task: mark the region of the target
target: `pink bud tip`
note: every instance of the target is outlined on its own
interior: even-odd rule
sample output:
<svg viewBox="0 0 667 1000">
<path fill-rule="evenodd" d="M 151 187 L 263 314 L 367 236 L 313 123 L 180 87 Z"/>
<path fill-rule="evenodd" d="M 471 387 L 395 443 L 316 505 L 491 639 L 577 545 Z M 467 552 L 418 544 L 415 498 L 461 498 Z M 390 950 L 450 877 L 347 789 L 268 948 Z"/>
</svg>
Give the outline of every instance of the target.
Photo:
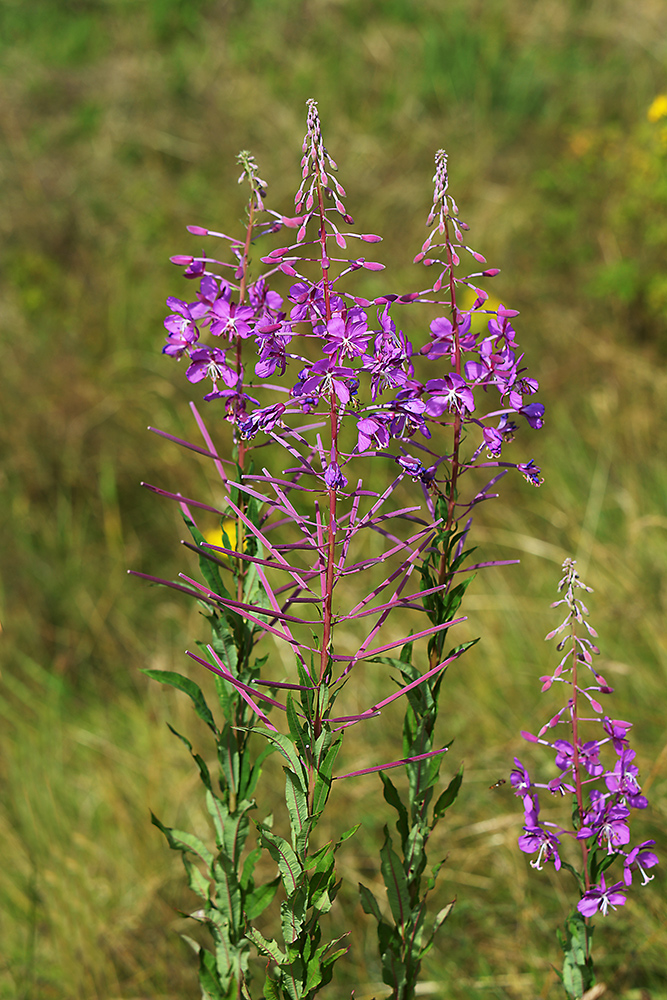
<svg viewBox="0 0 667 1000">
<path fill-rule="evenodd" d="M 296 276 L 297 273 L 293 267 L 287 263 L 281 263 L 280 270 L 284 273 L 291 276 Z"/>
<path fill-rule="evenodd" d="M 521 731 L 520 735 L 526 740 L 530 742 L 534 742 L 534 743 L 538 742 L 538 738 L 532 734 L 526 731 Z"/>
<path fill-rule="evenodd" d="M 192 256 L 177 255 L 170 257 L 170 262 L 176 265 L 181 266 L 188 266 L 192 263 L 194 259 Z"/>
<path fill-rule="evenodd" d="M 385 269 L 385 265 L 381 263 L 377 262 L 369 261 L 362 261 L 362 265 L 365 269 L 373 271 L 377 271 Z"/>
<path fill-rule="evenodd" d="M 282 224 L 289 228 L 296 228 L 304 221 L 302 216 L 291 217 L 281 216 L 281 217 Z"/>
<path fill-rule="evenodd" d="M 373 243 L 382 241 L 382 237 L 374 234 L 362 234 L 361 239 L 366 242 Z"/>
<path fill-rule="evenodd" d="M 483 271 L 481 276 L 488 277 L 494 277 L 500 273 L 500 269 L 496 268 L 491 268 Z"/>
<path fill-rule="evenodd" d="M 472 255 L 476 261 L 477 260 L 480 263 L 486 263 L 486 260 L 482 254 L 473 251 Z"/>
<path fill-rule="evenodd" d="M 498 317 L 513 317 L 519 315 L 519 312 L 520 311 L 506 308 L 503 304 L 500 304 L 498 308 Z"/>
<path fill-rule="evenodd" d="M 194 235 L 202 235 L 200 236 L 208 235 L 209 232 L 210 231 L 200 226 L 191 225 L 187 227 L 188 232 Z"/>
<path fill-rule="evenodd" d="M 424 254 L 420 252 L 413 259 L 413 263 L 418 263 L 424 259 Z"/>
</svg>

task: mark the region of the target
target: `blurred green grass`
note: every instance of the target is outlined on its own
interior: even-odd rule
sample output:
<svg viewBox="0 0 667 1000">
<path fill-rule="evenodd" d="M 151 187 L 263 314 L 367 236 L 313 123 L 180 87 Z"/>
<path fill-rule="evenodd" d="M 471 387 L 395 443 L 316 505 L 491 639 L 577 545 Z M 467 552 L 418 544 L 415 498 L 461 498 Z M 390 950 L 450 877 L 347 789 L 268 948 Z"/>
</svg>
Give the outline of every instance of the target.
<svg viewBox="0 0 667 1000">
<path fill-rule="evenodd" d="M 420 282 L 409 262 L 421 243 L 435 148 L 447 146 L 453 191 L 472 230 L 471 243 L 502 270 L 493 292 L 522 310 L 518 336 L 549 412 L 544 432 L 520 439 L 546 473 L 541 491 L 506 479 L 501 499 L 481 510 L 476 537 L 488 555 L 522 559 L 522 565 L 478 577 L 469 594 L 470 632 L 484 640 L 447 680 L 442 738 L 454 737 L 452 770 L 465 758 L 467 781 L 432 856 L 449 853 L 443 898 L 456 894 L 458 903 L 427 969 L 426 996 L 557 997 L 550 961 L 557 960 L 553 930 L 568 906 L 560 880 L 532 872 L 514 844 L 521 816 L 506 789 L 487 790 L 524 748 L 517 732 L 543 716 L 537 680 L 551 656 L 541 639 L 555 621 L 549 609 L 561 559 L 573 553 L 594 592 L 590 604 L 607 670 L 617 686 L 614 714 L 634 720 L 641 774 L 650 787 L 651 809 L 636 825 L 665 849 L 667 754 L 665 738 L 667 512 L 665 327 L 666 201 L 664 130 L 645 116 L 655 95 L 666 90 L 667 15 L 655 0 L 424 2 L 401 0 L 98 0 L 0 0 L 0 171 L 5 195 L 0 209 L 3 367 L 0 423 L 2 690 L 0 830 L 6 859 L 0 879 L 0 998 L 195 998 L 199 991 L 176 911 L 190 906 L 179 865 L 149 823 L 148 806 L 167 823 L 205 830 L 194 776 L 164 722 L 203 738 L 179 696 L 144 681 L 140 667 L 187 670 L 181 650 L 206 632 L 196 611 L 177 598 L 126 579 L 127 567 L 173 577 L 185 564 L 176 512 L 137 486 L 142 479 L 204 497 L 212 487 L 205 466 L 144 430 L 148 423 L 188 439 L 193 434 L 182 370 L 160 355 L 165 296 L 183 291 L 168 255 L 200 249 L 183 229 L 189 222 L 230 228 L 243 209 L 233 161 L 239 148 L 252 148 L 270 185 L 271 202 L 287 210 L 297 183 L 305 99 L 318 98 L 327 140 L 361 229 L 385 234 L 383 254 L 401 288 Z M 664 872 L 597 930 L 601 978 L 619 998 L 667 997 Z M 382 811 L 372 777 L 336 789 L 335 806 L 363 823 L 340 862 L 347 878 L 372 883 Z M 342 896 L 338 921 L 353 920 L 355 947 L 331 995 L 375 996 L 379 979 L 373 936 L 352 892 Z M 349 760 L 392 758 L 384 726 L 347 742 Z M 382 680 L 370 676 L 359 684 L 358 699 L 372 699 Z"/>
</svg>

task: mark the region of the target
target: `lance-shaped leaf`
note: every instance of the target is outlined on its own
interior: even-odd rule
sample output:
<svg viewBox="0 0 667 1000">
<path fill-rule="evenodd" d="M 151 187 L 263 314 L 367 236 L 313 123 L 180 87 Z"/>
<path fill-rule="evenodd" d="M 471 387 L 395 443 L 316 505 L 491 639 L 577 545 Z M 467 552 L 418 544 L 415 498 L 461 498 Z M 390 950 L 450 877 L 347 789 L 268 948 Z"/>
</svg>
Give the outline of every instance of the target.
<svg viewBox="0 0 667 1000">
<path fill-rule="evenodd" d="M 456 900 L 454 900 L 439 910 L 434 919 L 431 931 L 426 940 L 419 953 L 420 960 L 432 949 L 437 932 L 445 922 L 454 907 Z"/>
<path fill-rule="evenodd" d="M 309 820 L 307 793 L 307 787 L 303 786 L 301 779 L 289 767 L 283 767 L 286 778 L 285 798 L 289 815 L 293 846 L 299 857 L 303 857 L 311 824 Z"/>
<path fill-rule="evenodd" d="M 397 926 L 404 937 L 409 920 L 411 908 L 405 871 L 398 856 L 393 850 L 391 838 L 387 826 L 384 827 L 385 841 L 380 851 L 381 869 L 391 911 Z"/>
<path fill-rule="evenodd" d="M 313 816 L 318 817 L 326 805 L 331 789 L 333 767 L 343 741 L 337 738 L 331 745 L 324 755 L 318 757 L 316 776 L 313 797 Z"/>
<path fill-rule="evenodd" d="M 219 734 L 214 718 L 198 685 L 190 679 L 175 672 L 150 669 L 141 669 L 145 674 L 153 679 L 175 687 L 188 695 L 192 701 L 197 715 L 204 721 L 214 734 Z"/>
<path fill-rule="evenodd" d="M 231 858 L 222 850 L 213 865 L 213 874 L 215 882 L 215 904 L 222 913 L 228 918 L 230 925 L 236 929 L 241 928 L 242 918 L 242 898 L 234 863 Z"/>
<path fill-rule="evenodd" d="M 307 888 L 301 885 L 289 898 L 281 902 L 281 927 L 285 944 L 293 944 L 299 939 L 306 917 Z"/>
<path fill-rule="evenodd" d="M 247 929 L 247 936 L 255 945 L 260 953 L 272 958 L 279 966 L 286 961 L 286 956 L 282 951 L 274 940 L 268 941 L 254 926 Z"/>
<path fill-rule="evenodd" d="M 450 781 L 446 788 L 441 794 L 435 804 L 433 811 L 433 817 L 431 825 L 432 830 L 445 813 L 446 809 L 450 807 L 456 799 L 462 783 L 463 775 L 463 764 L 461 764 L 458 772 Z"/>
<path fill-rule="evenodd" d="M 282 881 L 288 897 L 296 891 L 303 879 L 303 870 L 292 847 L 281 837 L 272 833 L 265 824 L 258 824 L 260 839 L 278 865 Z"/>
</svg>

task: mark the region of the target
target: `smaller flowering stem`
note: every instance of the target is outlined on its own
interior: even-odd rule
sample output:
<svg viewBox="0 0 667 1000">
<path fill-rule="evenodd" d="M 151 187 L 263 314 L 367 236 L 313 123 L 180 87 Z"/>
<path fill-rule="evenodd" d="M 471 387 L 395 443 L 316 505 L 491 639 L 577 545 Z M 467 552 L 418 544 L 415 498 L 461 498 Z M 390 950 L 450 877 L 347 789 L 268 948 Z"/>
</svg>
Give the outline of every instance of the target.
<svg viewBox="0 0 667 1000">
<path fill-rule="evenodd" d="M 572 691 L 571 713 L 573 760 L 573 770 L 575 781 L 575 791 L 578 813 L 578 824 L 580 828 L 583 823 L 584 815 L 584 807 L 579 748 L 578 713 L 578 648 L 576 638 L 576 619 L 573 615 L 571 622 L 572 662 L 572 673 L 571 677 Z M 587 892 L 591 887 L 588 861 L 589 849 L 585 840 L 581 839 L 580 842 L 582 854 L 583 871 Z M 589 943 L 587 936 L 587 949 Z"/>
</svg>

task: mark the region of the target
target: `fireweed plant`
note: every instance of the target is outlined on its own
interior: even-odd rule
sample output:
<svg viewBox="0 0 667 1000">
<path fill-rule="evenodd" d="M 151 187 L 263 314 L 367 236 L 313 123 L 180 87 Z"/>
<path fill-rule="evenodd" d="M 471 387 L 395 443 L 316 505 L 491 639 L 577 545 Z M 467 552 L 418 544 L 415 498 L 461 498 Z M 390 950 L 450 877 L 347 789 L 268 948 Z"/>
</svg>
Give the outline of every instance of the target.
<svg viewBox="0 0 667 1000">
<path fill-rule="evenodd" d="M 565 702 L 535 735 L 523 731 L 524 740 L 544 746 L 555 754 L 556 777 L 547 783 L 533 782 L 518 757 L 510 779 L 516 795 L 522 798 L 525 812 L 524 828 L 518 842 L 521 851 L 537 855 L 529 864 L 539 870 L 550 861 L 558 872 L 564 868 L 574 876 L 580 897 L 559 938 L 565 956 L 561 978 L 568 997 L 579 998 L 595 984 L 591 947 L 593 931 L 591 920 L 598 913 L 603 915 L 625 904 L 627 891 L 639 880 L 643 886 L 654 878 L 647 872 L 658 863 L 651 839 L 632 846 L 629 822 L 631 810 L 647 808 L 647 799 L 642 793 L 628 736 L 632 723 L 608 717 L 597 697 L 614 692 L 594 666 L 592 657 L 600 652 L 592 640 L 598 635 L 586 620 L 589 612 L 576 591 L 593 592 L 579 578 L 574 560 L 566 558 L 558 590 L 566 595 L 552 605 L 567 607 L 564 621 L 546 636 L 547 640 L 562 635 L 557 648 L 563 655 L 552 675 L 540 678 L 544 693 L 561 683 Z M 572 797 L 570 824 L 567 828 L 553 821 L 540 819 L 539 789 L 555 798 Z M 560 856 L 567 840 L 577 843 L 581 860 L 576 866 Z M 550 739 L 555 728 L 566 726 L 570 739 Z"/>
<path fill-rule="evenodd" d="M 216 775 L 186 737 L 177 733 L 197 763 L 215 836 L 214 846 L 152 818 L 173 848 L 181 852 L 190 886 L 202 902 L 190 916 L 209 932 L 212 948 L 194 941 L 204 997 L 312 998 L 331 980 L 334 964 L 348 949 L 346 938 L 328 939 L 325 920 L 341 884 L 335 869 L 336 852 L 356 827 L 323 844 L 313 836 L 335 782 L 378 771 L 386 802 L 395 811 L 398 842 L 386 825 L 379 857 L 388 906 L 361 884 L 361 906 L 376 920 L 382 975 L 394 998 L 413 998 L 421 964 L 453 903 L 427 918 L 426 904 L 442 862 L 427 869 L 427 845 L 432 832 L 458 794 L 463 772 L 452 774 L 441 792 L 440 770 L 447 747 L 436 736 L 439 696 L 445 671 L 474 643 L 448 643 L 472 571 L 498 562 L 473 562 L 467 544 L 474 510 L 512 468 L 538 486 L 540 473 L 532 461 L 516 464 L 501 457 L 521 421 L 539 429 L 545 408 L 532 400 L 538 384 L 526 375 L 512 322 L 517 312 L 502 306 L 491 312 L 478 281 L 498 274 L 494 268 L 468 273 L 460 264 L 463 255 L 484 266 L 484 258 L 464 243 L 465 225 L 448 190 L 447 156 L 438 150 L 427 238 L 414 261 L 434 270 L 437 278 L 423 291 L 366 298 L 346 289 L 357 270 L 380 271 L 384 265 L 350 252 L 349 244 L 375 245 L 381 237 L 353 232 L 336 166 L 323 143 L 316 102 L 310 100 L 294 217 L 265 208 L 266 186 L 251 155 L 240 153 L 241 181 L 250 184 L 246 230 L 239 239 L 193 225 L 190 233 L 223 241 L 227 254 L 172 257 L 196 287 L 188 299 L 168 298 L 166 355 L 185 360 L 188 381 L 205 383 L 215 418 L 232 424 L 234 454 L 222 455 L 194 405 L 203 446 L 164 435 L 212 461 L 226 499 L 216 507 L 150 485 L 153 491 L 178 503 L 198 554 L 203 583 L 183 574 L 178 583 L 147 577 L 197 598 L 210 622 L 213 639 L 187 655 L 214 675 L 222 719 L 217 722 L 196 682 L 177 673 L 148 670 L 149 675 L 184 691 L 212 733 L 217 752 Z M 376 717 L 398 699 L 405 707 L 402 746 L 394 759 L 342 774 L 335 766 L 346 729 Z M 274 830 L 272 816 L 257 821 L 250 841 L 250 817 L 263 763 L 270 752 L 282 758 L 289 832 Z M 338 708 L 346 682 L 362 669 L 380 671 L 387 694 L 361 712 Z M 419 305 L 433 318 L 422 343 L 414 347 L 396 323 L 395 310 Z M 263 254 L 261 273 L 251 272 L 251 249 L 260 236 L 293 232 L 291 242 Z M 207 541 L 194 516 L 200 510 L 220 518 L 221 538 Z M 251 953 L 259 956 L 267 971 L 261 988 L 252 982 Z M 402 792 L 384 772 L 404 767 L 408 786 Z M 256 863 L 268 853 L 274 876 L 263 882 Z M 485 333 L 472 332 L 473 316 L 486 318 Z M 389 621 L 395 611 L 409 622 L 396 630 Z M 465 290 L 474 302 L 467 310 L 458 305 Z M 352 627 L 360 637 L 350 649 Z"/>
</svg>

